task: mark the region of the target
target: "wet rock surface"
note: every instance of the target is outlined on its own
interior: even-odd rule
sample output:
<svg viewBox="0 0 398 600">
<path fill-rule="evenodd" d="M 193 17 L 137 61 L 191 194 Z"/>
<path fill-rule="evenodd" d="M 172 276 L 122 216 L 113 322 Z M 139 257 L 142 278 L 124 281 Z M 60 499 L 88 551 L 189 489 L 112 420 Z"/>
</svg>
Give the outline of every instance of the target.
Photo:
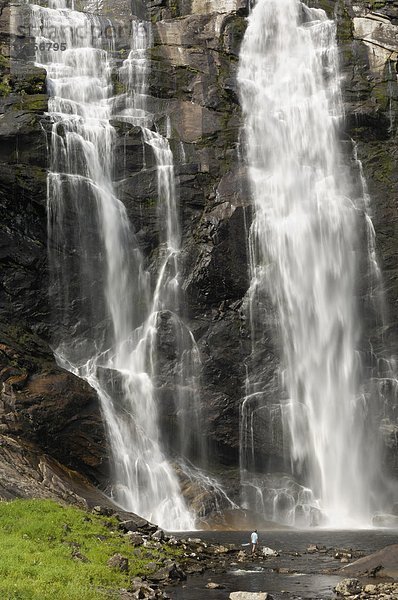
<svg viewBox="0 0 398 600">
<path fill-rule="evenodd" d="M 61 464 L 49 456 L 43 453 L 42 449 L 35 444 L 13 438 L 7 435 L 0 434 L 0 500 L 8 500 L 16 498 L 49 498 L 85 507 L 87 506 L 87 497 L 95 501 L 103 500 L 101 493 L 86 479 L 79 473 L 67 469 Z"/>
<path fill-rule="evenodd" d="M 39 446 L 42 450 L 62 463 L 99 483 L 100 477 L 107 479 L 108 467 L 104 457 L 106 445 L 104 428 L 98 408 L 98 400 L 94 391 L 85 382 L 56 366 L 50 349 L 39 336 L 16 326 L 2 327 L 0 322 L 0 424 L 1 432 L 20 440 L 31 442 Z M 17 335 L 19 342 L 14 341 Z"/>
</svg>

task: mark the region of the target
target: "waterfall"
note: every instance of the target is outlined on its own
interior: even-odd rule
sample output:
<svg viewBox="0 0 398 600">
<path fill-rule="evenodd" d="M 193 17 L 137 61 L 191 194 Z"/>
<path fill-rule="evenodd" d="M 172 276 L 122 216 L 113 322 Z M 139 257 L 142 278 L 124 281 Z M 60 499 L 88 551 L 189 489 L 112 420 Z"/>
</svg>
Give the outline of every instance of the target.
<svg viewBox="0 0 398 600">
<path fill-rule="evenodd" d="M 352 186 L 340 152 L 337 134 L 343 111 L 342 107 L 335 26 L 322 10 L 310 8 L 298 0 L 258 0 L 251 13 L 240 56 L 239 80 L 244 119 L 247 160 L 254 204 L 254 219 L 250 230 L 251 284 L 248 297 L 253 349 L 242 410 L 241 437 L 241 466 L 246 504 L 290 523 L 317 523 L 321 507 L 330 525 L 340 526 L 367 522 L 371 513 L 372 489 L 378 471 L 377 454 L 366 432 L 367 406 L 360 392 L 361 371 L 357 351 L 361 330 L 355 303 L 359 219 L 352 195 Z M 255 452 L 256 423 L 270 423 L 271 415 L 277 420 L 284 452 L 282 468 L 292 476 L 264 476 L 265 466 Z M 263 356 L 263 365 L 258 366 L 258 356 Z"/>
<path fill-rule="evenodd" d="M 52 0 L 50 9 L 32 5 L 32 23 L 38 45 L 36 62 L 47 69 L 49 96 L 49 130 L 48 218 L 51 295 L 60 333 L 55 352 L 60 364 L 89 382 L 98 393 L 108 433 L 113 465 L 112 495 L 117 503 L 169 529 L 193 529 L 194 519 L 183 499 L 177 478 L 164 452 L 155 393 L 157 328 L 161 311 L 173 309 L 172 297 L 178 286 L 178 268 L 175 261 L 179 250 L 177 215 L 174 199 L 171 156 L 160 136 L 148 131 L 152 120 L 145 106 L 148 37 L 149 24 L 134 22 L 132 29 L 132 51 L 121 69 L 121 80 L 129 85 L 123 98 L 114 98 L 111 77 L 113 38 L 105 42 L 97 34 L 110 22 L 106 19 L 68 9 L 64 0 Z M 116 132 L 112 124 L 114 118 L 143 127 L 145 142 L 162 147 L 164 162 L 159 157 L 159 170 L 169 203 L 166 207 L 166 256 L 161 265 L 153 291 L 149 274 L 124 206 L 117 196 L 112 178 L 116 148 Z M 55 39 L 67 49 L 62 51 L 39 44 Z M 190 337 L 190 346 L 183 351 L 196 355 L 195 345 Z"/>
</svg>

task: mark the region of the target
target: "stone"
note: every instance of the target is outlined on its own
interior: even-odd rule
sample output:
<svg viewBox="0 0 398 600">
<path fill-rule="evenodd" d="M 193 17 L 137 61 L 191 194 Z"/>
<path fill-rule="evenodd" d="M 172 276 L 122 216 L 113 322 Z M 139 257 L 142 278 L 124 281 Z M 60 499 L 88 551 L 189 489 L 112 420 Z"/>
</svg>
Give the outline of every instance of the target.
<svg viewBox="0 0 398 600">
<path fill-rule="evenodd" d="M 129 531 L 126 535 L 127 538 L 130 543 L 134 546 L 139 546 L 143 545 L 144 541 L 144 538 L 138 533 Z"/>
<path fill-rule="evenodd" d="M 196 574 L 200 574 L 204 573 L 205 570 L 205 566 L 199 562 L 191 562 L 193 563 L 186 564 L 185 567 L 185 572 L 190 575 Z"/>
<path fill-rule="evenodd" d="M 361 592 L 361 587 L 358 579 L 351 578 L 347 578 L 338 583 L 335 588 L 335 591 L 338 595 L 347 596 L 358 594 Z"/>
<path fill-rule="evenodd" d="M 80 562 L 86 563 L 90 562 L 88 558 L 78 551 L 73 551 L 72 554 L 72 558 L 77 561 Z"/>
<path fill-rule="evenodd" d="M 376 594 L 378 590 L 377 586 L 372 584 L 368 584 L 363 587 L 363 592 L 367 594 L 372 595 Z"/>
<path fill-rule="evenodd" d="M 238 552 L 237 558 L 238 562 L 245 562 L 243 561 L 247 560 L 247 555 L 245 551 L 242 550 Z"/>
<path fill-rule="evenodd" d="M 214 546 L 212 549 L 214 554 L 216 555 L 227 554 L 234 551 L 234 547 L 229 547 L 221 545 L 219 546 Z"/>
<path fill-rule="evenodd" d="M 352 558 L 352 552 L 347 550 L 339 550 L 335 553 L 334 557 L 337 558 L 341 558 L 345 557 L 348 558 Z"/>
<path fill-rule="evenodd" d="M 154 528 L 155 527 L 150 524 L 144 519 L 136 515 L 131 514 L 129 519 L 120 521 L 118 525 L 119 529 L 127 533 L 128 532 L 146 531 Z"/>
<path fill-rule="evenodd" d="M 114 512 L 114 511 L 111 507 L 97 505 L 92 508 L 92 512 L 99 515 L 108 517 L 113 516 Z"/>
<path fill-rule="evenodd" d="M 267 547 L 263 547 L 261 551 L 262 555 L 267 557 L 272 556 L 279 556 L 279 553 L 276 551 L 272 549 Z"/>
<path fill-rule="evenodd" d="M 273 600 L 271 595 L 267 593 L 261 592 L 248 592 L 240 591 L 238 592 L 232 592 L 229 597 L 230 600 Z"/>
<path fill-rule="evenodd" d="M 133 598 L 139 600 L 143 600 L 148 599 L 153 600 L 156 598 L 161 598 L 162 596 L 155 591 L 147 582 L 144 582 L 141 578 L 135 577 L 137 578 L 132 579 L 130 585 L 130 589 L 133 593 Z"/>
<path fill-rule="evenodd" d="M 80 379 L 56 366 L 50 347 L 35 334 L 19 326 L 2 325 L 0 307 L 0 337 L 2 344 L 0 359 L 0 371 L 3 383 L 0 393 L 0 423 L 4 426 L 3 431 L 14 437 L 20 437 L 24 440 L 39 446 L 52 457 L 74 470 L 79 470 L 81 474 L 89 477 L 96 473 L 97 481 L 109 474 L 104 456 L 105 432 L 99 410 L 98 398 L 93 389 Z"/>
<path fill-rule="evenodd" d="M 225 586 L 221 584 L 213 582 L 209 582 L 206 584 L 206 588 L 209 589 L 225 589 Z"/>
<path fill-rule="evenodd" d="M 117 553 L 114 555 L 108 560 L 107 565 L 112 568 L 116 569 L 122 572 L 127 572 L 129 567 L 129 562 L 128 558 L 125 557 L 120 554 L 121 553 Z"/>
<path fill-rule="evenodd" d="M 187 578 L 185 573 L 180 566 L 174 563 L 170 566 L 165 566 L 149 576 L 149 579 L 152 581 L 157 582 L 169 580 L 176 581 L 183 581 Z"/>
<path fill-rule="evenodd" d="M 163 530 L 161 529 L 159 529 L 153 533 L 151 537 L 153 538 L 151 539 L 162 541 L 165 539 L 165 534 Z"/>
</svg>

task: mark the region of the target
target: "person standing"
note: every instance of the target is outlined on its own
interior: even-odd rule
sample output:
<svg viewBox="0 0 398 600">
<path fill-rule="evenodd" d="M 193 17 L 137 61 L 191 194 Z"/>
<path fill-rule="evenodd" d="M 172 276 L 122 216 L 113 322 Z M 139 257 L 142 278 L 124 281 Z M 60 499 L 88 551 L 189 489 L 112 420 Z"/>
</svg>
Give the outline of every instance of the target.
<svg viewBox="0 0 398 600">
<path fill-rule="evenodd" d="M 258 544 L 258 535 L 257 530 L 254 530 L 251 534 L 251 553 L 254 554 L 256 552 Z"/>
</svg>

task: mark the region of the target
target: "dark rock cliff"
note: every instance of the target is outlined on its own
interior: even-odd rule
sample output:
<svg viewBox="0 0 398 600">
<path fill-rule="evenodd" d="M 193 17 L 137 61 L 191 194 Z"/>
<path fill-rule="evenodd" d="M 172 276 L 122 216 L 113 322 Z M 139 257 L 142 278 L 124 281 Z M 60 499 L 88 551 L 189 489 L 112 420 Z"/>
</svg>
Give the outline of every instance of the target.
<svg viewBox="0 0 398 600">
<path fill-rule="evenodd" d="M 251 221 L 250 194 L 241 157 L 241 117 L 236 79 L 240 43 L 246 29 L 247 0 L 140 0 L 102 3 L 101 12 L 120 23 L 127 23 L 132 13 L 153 23 L 154 44 L 151 51 L 150 100 L 160 130 L 171 129 L 171 144 L 175 160 L 183 238 L 183 261 L 186 320 L 197 341 L 202 360 L 201 397 L 205 412 L 210 465 L 215 469 L 238 466 L 240 402 L 244 394 L 245 365 L 251 350 L 250 335 L 243 301 L 248 288 L 247 231 Z M 8 4 L 3 1 L 0 22 L 0 232 L 0 376 L 2 383 L 0 422 L 3 433 L 39 446 L 59 461 L 99 482 L 106 480 L 106 442 L 96 395 L 87 385 L 56 366 L 49 347 L 52 331 L 48 294 L 46 242 L 46 97 L 45 73 L 28 62 L 30 44 L 14 59 L 10 58 L 10 44 L 22 44 Z M 363 346 L 364 363 L 370 373 L 383 358 L 386 363 L 397 350 L 398 295 L 397 224 L 397 103 L 398 1 L 311 0 L 311 5 L 321 7 L 337 20 L 346 114 L 342 143 L 358 179 L 359 171 L 351 156 L 353 139 L 369 186 L 377 246 L 385 290 L 384 322 L 367 305 L 365 285 L 358 283 L 364 319 Z M 149 266 L 155 263 L 159 236 L 156 208 L 156 170 L 144 151 L 139 129 L 115 122 L 119 137 L 116 165 L 125 164 L 125 169 L 115 170 L 115 186 L 128 211 Z M 398 426 L 395 408 L 390 402 L 388 409 L 380 408 L 390 467 L 398 471 L 395 455 Z M 278 464 L 283 454 L 277 434 L 270 443 L 266 422 L 257 442 L 261 457 Z M 265 385 L 271 395 L 277 356 L 271 341 L 259 351 L 258 361 L 267 365 Z M 115 69 L 127 52 L 128 37 L 123 33 L 118 40 Z M 166 401 L 161 416 L 168 425 L 175 416 Z M 167 369 L 166 339 L 158 344 Z M 391 367 L 385 366 L 382 376 L 388 380 Z"/>
<path fill-rule="evenodd" d="M 23 58 L 33 41 L 25 36 L 19 37 L 19 25 L 26 26 L 26 15 L 3 1 L 0 12 L 0 250 L 0 432 L 24 443 L 34 444 L 29 452 L 19 451 L 27 457 L 37 453 L 47 453 L 62 463 L 87 475 L 97 482 L 106 472 L 106 442 L 97 397 L 91 388 L 79 379 L 57 367 L 50 347 L 47 254 L 46 176 L 47 162 L 47 142 L 43 127 L 47 106 L 46 73 Z M 8 487 L 9 472 L 2 471 L 5 479 L 4 490 Z M 5 451 L 7 444 L 3 443 L 0 448 Z"/>
</svg>

